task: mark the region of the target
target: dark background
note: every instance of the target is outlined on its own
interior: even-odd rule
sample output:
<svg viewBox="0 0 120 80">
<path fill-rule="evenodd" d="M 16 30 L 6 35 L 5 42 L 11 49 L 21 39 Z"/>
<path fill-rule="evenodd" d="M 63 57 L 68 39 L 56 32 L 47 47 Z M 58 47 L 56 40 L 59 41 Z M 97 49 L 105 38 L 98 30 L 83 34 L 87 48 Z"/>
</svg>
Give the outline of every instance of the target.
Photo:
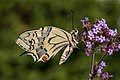
<svg viewBox="0 0 120 80">
<path fill-rule="evenodd" d="M 61 28 L 69 32 L 70 32 L 72 28 L 71 25 L 71 18 L 66 17 L 66 14 L 71 14 L 69 10 L 74 10 L 75 14 L 74 24 L 77 29 L 81 32 L 82 30 L 82 25 L 80 21 L 82 19 L 86 16 L 89 17 L 90 21 L 93 22 L 96 18 L 99 19 L 103 18 L 106 19 L 107 23 L 111 29 L 115 28 L 118 29 L 118 33 L 120 30 L 120 0 L 0 0 L 0 80 L 87 80 L 89 71 L 90 59 L 91 58 L 87 57 L 83 51 L 79 49 L 74 49 L 74 51 L 67 61 L 62 65 L 58 66 L 60 56 L 63 50 L 62 50 L 52 59 L 45 63 L 40 62 L 36 63 L 35 64 L 31 56 L 24 56 L 20 57 L 19 55 L 23 52 L 23 50 L 15 44 L 15 40 L 18 36 L 21 33 L 27 30 L 34 29 L 38 29 L 42 26 L 51 25 Z M 107 57 L 104 61 L 106 61 L 107 66 L 105 67 L 103 71 L 107 71 L 114 75 L 115 76 L 109 80 L 120 80 L 120 52 L 119 52 Z M 96 61 L 100 58 L 101 54 L 97 54 Z M 81 44 L 79 44 L 80 48 L 84 49 Z"/>
</svg>

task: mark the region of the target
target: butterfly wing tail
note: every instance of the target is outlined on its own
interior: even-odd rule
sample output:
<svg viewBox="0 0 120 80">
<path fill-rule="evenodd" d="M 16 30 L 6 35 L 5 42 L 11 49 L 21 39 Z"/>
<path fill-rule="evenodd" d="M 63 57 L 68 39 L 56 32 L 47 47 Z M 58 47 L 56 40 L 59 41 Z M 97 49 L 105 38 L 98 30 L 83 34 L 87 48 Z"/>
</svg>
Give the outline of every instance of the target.
<svg viewBox="0 0 120 80">
<path fill-rule="evenodd" d="M 23 52 L 20 56 L 27 55 L 31 55 L 33 58 L 35 63 L 36 62 L 38 61 L 38 56 L 33 53 L 34 52 L 28 52 L 27 51 Z"/>
</svg>

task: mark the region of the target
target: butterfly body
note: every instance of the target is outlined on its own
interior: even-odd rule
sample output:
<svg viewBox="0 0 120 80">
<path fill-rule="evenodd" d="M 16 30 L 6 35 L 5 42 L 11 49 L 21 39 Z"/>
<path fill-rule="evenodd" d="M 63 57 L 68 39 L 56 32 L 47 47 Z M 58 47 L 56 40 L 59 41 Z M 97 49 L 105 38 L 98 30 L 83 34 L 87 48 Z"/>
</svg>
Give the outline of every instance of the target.
<svg viewBox="0 0 120 80">
<path fill-rule="evenodd" d="M 61 64 L 66 61 L 68 57 L 69 57 L 73 50 L 73 48 L 76 48 L 78 43 L 78 30 L 76 29 L 74 29 L 70 32 L 72 33 L 69 33 L 66 31 L 62 29 L 50 26 L 45 26 L 47 27 L 43 27 L 38 30 L 33 30 L 24 32 L 17 38 L 16 43 L 17 44 L 24 50 L 26 51 L 22 54 L 31 55 L 33 57 L 35 62 L 39 62 L 40 61 L 44 62 L 50 59 L 50 58 L 55 56 L 62 48 L 66 47 L 60 59 L 60 60 L 59 64 Z"/>
</svg>

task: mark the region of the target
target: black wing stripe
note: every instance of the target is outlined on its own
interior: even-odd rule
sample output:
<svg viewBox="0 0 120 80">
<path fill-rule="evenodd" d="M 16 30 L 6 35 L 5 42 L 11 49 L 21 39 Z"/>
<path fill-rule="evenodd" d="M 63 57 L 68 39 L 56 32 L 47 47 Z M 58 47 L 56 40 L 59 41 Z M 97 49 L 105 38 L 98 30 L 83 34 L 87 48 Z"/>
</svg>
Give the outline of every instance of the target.
<svg viewBox="0 0 120 80">
<path fill-rule="evenodd" d="M 56 34 L 55 35 L 64 39 L 67 39 L 62 36 L 57 34 Z"/>
<path fill-rule="evenodd" d="M 49 42 L 51 41 L 51 40 L 57 37 L 59 37 L 64 38 L 61 36 L 57 35 L 55 36 L 54 36 L 50 38 L 49 37 L 48 43 L 53 44 Z"/>
<path fill-rule="evenodd" d="M 41 31 L 45 30 L 44 29 L 44 27 L 40 28 L 43 29 Z"/>
<path fill-rule="evenodd" d="M 44 54 L 47 55 L 48 59 L 49 58 L 49 54 L 48 53 Z"/>
<path fill-rule="evenodd" d="M 54 37 L 49 38 L 48 42 L 50 45 L 50 41 L 58 36 L 54 36 Z"/>
<path fill-rule="evenodd" d="M 30 52 L 35 58 L 36 59 L 35 62 L 37 62 L 38 61 L 37 57 L 34 53 Z"/>
<path fill-rule="evenodd" d="M 44 29 L 43 27 L 41 31 L 42 31 L 41 34 L 41 38 L 44 40 L 42 40 L 43 42 L 48 35 L 49 37 L 49 34 L 52 29 L 51 27 L 48 27 L 47 32 L 42 30 L 45 30 Z"/>
<path fill-rule="evenodd" d="M 52 31 L 52 27 L 48 27 L 47 33 L 48 32 L 47 36 L 49 36 L 50 32 Z"/>
<path fill-rule="evenodd" d="M 49 36 L 50 31 L 51 33 L 52 28 L 50 27 L 47 28 L 47 31 L 44 31 L 44 27 L 42 27 L 42 28 L 41 32 L 42 30 L 41 35 L 42 37 L 46 37 Z"/>
<path fill-rule="evenodd" d="M 29 35 L 27 37 L 31 36 L 30 35 L 30 33 L 26 33 Z"/>
<path fill-rule="evenodd" d="M 27 42 L 26 43 L 24 38 L 24 40 L 20 37 L 17 38 L 21 39 L 26 45 L 30 46 Z"/>
<path fill-rule="evenodd" d="M 34 45 L 29 45 L 29 50 L 34 50 Z"/>
<path fill-rule="evenodd" d="M 61 30 L 66 36 L 69 42 L 70 43 L 68 35 L 65 33 L 67 32 L 65 32 L 62 30 Z"/>
<path fill-rule="evenodd" d="M 67 41 L 63 41 L 61 42 L 53 44 L 55 45 L 51 47 L 50 50 L 55 47 L 55 46 L 61 44 L 62 43 L 69 42 Z"/>
<path fill-rule="evenodd" d="M 65 32 L 62 30 L 61 30 L 66 36 L 68 41 L 64 41 L 57 43 L 54 44 L 54 45 L 50 50 L 56 46 L 57 45 L 61 44 L 62 43 L 69 42 L 70 45 L 70 43 L 69 38 L 67 34 L 65 33 L 67 32 Z M 64 44 L 62 45 L 61 45 L 55 48 L 53 51 L 54 52 L 59 48 L 64 46 L 68 44 Z M 55 35 L 57 36 L 51 38 L 54 38 L 58 36 L 62 38 L 67 39 L 57 34 Z M 50 40 L 52 39 L 48 40 L 50 44 Z"/>
<path fill-rule="evenodd" d="M 35 44 L 35 41 L 32 37 L 31 41 L 32 43 L 30 44 Z"/>
<path fill-rule="evenodd" d="M 49 32 L 50 33 L 52 29 L 53 28 L 49 27 L 48 28 L 47 32 Z"/>
<path fill-rule="evenodd" d="M 38 36 L 38 35 L 36 31 L 34 32 L 36 36 L 37 38 Z"/>
<path fill-rule="evenodd" d="M 62 45 L 61 45 L 55 48 L 52 52 L 53 53 L 58 49 L 62 47 L 67 45 L 68 44 L 64 44 Z"/>
</svg>

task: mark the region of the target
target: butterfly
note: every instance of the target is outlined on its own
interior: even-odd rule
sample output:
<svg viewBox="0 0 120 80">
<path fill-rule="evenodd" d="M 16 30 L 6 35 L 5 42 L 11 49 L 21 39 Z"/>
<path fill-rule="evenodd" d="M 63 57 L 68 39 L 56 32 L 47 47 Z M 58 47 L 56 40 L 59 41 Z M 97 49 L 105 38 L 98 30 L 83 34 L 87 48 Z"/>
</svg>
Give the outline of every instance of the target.
<svg viewBox="0 0 120 80">
<path fill-rule="evenodd" d="M 31 55 L 34 59 L 35 62 L 39 62 L 40 61 L 44 62 L 48 61 L 51 57 L 54 57 L 62 48 L 66 48 L 65 49 L 62 55 L 61 56 L 59 63 L 59 65 L 65 62 L 70 55 L 73 51 L 73 48 L 77 48 L 78 40 L 78 30 L 75 28 L 69 33 L 66 31 L 62 29 L 56 27 L 50 26 L 45 26 L 47 27 L 43 27 L 37 30 L 32 30 L 24 32 L 21 34 L 20 34 L 16 40 L 16 44 L 22 48 L 22 49 L 26 51 L 20 55 L 22 55 L 26 54 L 27 55 Z"/>
</svg>

